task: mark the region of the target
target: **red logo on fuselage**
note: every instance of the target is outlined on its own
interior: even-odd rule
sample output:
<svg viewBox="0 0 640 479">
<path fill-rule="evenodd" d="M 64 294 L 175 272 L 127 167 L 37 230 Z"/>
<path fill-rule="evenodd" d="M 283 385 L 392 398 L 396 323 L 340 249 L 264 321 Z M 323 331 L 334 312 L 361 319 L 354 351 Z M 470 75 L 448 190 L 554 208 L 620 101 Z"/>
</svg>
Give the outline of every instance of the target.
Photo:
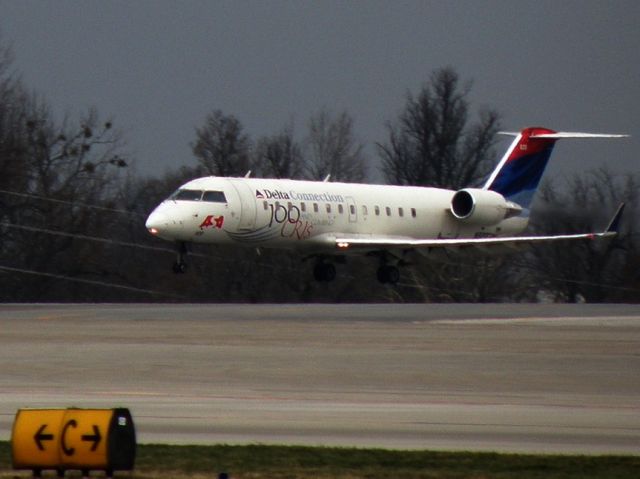
<svg viewBox="0 0 640 479">
<path fill-rule="evenodd" d="M 200 225 L 200 229 L 205 229 L 210 227 L 214 227 L 218 229 L 221 229 L 223 225 L 224 220 L 224 216 L 220 216 L 216 218 L 213 217 L 213 215 L 208 215 Z"/>
</svg>

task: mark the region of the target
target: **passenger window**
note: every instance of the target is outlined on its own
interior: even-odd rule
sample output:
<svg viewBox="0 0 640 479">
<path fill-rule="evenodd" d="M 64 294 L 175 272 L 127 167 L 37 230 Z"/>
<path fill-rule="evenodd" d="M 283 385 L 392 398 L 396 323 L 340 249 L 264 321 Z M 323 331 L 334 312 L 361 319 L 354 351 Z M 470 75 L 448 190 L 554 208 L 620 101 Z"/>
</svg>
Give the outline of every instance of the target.
<svg viewBox="0 0 640 479">
<path fill-rule="evenodd" d="M 399 216 L 402 217 L 404 216 L 403 208 L 400 207 L 398 210 Z"/>
<path fill-rule="evenodd" d="M 224 192 L 220 191 L 205 191 L 203 196 L 202 197 L 202 201 L 214 202 L 223 203 L 227 203 L 226 198 Z"/>
<path fill-rule="evenodd" d="M 263 201 L 263 206 L 265 211 L 268 210 L 268 203 L 265 199 L 265 201 Z"/>
<path fill-rule="evenodd" d="M 375 214 L 377 216 L 381 215 L 380 214 L 380 211 L 379 206 L 376 205 L 374 208 Z"/>
<path fill-rule="evenodd" d="M 351 215 L 355 215 L 355 207 L 354 205 L 350 205 L 350 213 Z"/>
<path fill-rule="evenodd" d="M 387 216 L 391 216 L 391 211 L 390 207 L 386 207 L 385 210 L 386 210 L 386 214 Z"/>
<path fill-rule="evenodd" d="M 331 206 L 330 204 L 326 204 L 326 209 L 327 213 L 331 213 Z"/>
<path fill-rule="evenodd" d="M 417 214 L 416 215 L 416 210 L 415 208 L 411 208 L 411 214 L 413 218 L 416 218 Z"/>
<path fill-rule="evenodd" d="M 319 210 L 318 205 L 317 203 L 313 203 L 313 209 L 315 213 L 318 213 Z"/>
<path fill-rule="evenodd" d="M 367 207 L 366 205 L 363 205 L 362 208 L 363 215 L 367 215 L 368 214 Z"/>
<path fill-rule="evenodd" d="M 306 212 L 306 203 L 302 202 L 300 207 L 301 211 L 302 212 Z"/>
<path fill-rule="evenodd" d="M 292 209 L 292 204 L 293 203 L 289 202 L 288 201 L 287 206 L 288 211 L 291 211 Z"/>
<path fill-rule="evenodd" d="M 343 214 L 343 206 L 344 205 L 340 204 L 338 206 L 338 212 L 341 214 Z"/>
</svg>

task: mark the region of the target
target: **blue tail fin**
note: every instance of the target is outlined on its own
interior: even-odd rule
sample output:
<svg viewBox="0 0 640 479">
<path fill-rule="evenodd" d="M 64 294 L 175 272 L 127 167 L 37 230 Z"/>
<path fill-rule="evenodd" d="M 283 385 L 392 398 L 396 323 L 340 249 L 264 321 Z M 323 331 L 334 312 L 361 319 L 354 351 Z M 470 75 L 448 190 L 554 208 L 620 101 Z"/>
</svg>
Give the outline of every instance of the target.
<svg viewBox="0 0 640 479">
<path fill-rule="evenodd" d="M 557 132 L 543 128 L 526 128 L 519 133 L 494 171 L 484 188 L 498 192 L 507 199 L 516 203 L 524 209 L 528 210 L 556 142 L 556 138 L 539 137 L 536 135 L 553 135 Z"/>
<path fill-rule="evenodd" d="M 551 154 L 556 141 L 563 138 L 620 138 L 628 135 L 597 134 L 572 132 L 556 132 L 546 128 L 536 127 L 524 128 L 520 133 L 512 134 L 516 137 L 485 185 L 484 189 L 492 190 L 499 193 L 507 199 L 520 205 L 523 209 L 523 214 L 527 216 L 533 198 Z"/>
</svg>

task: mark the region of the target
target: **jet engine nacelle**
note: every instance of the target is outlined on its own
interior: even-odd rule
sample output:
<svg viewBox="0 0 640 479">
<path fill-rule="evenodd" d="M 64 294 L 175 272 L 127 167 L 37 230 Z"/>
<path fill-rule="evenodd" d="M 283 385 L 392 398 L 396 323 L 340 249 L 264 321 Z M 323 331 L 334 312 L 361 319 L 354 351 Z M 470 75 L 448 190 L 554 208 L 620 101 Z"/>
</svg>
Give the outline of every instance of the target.
<svg viewBox="0 0 640 479">
<path fill-rule="evenodd" d="M 452 198 L 450 210 L 457 219 L 467 224 L 481 226 L 491 226 L 496 224 L 509 217 L 519 213 L 521 209 L 518 205 L 506 200 L 501 194 L 490 190 L 468 188 L 457 191 Z"/>
</svg>

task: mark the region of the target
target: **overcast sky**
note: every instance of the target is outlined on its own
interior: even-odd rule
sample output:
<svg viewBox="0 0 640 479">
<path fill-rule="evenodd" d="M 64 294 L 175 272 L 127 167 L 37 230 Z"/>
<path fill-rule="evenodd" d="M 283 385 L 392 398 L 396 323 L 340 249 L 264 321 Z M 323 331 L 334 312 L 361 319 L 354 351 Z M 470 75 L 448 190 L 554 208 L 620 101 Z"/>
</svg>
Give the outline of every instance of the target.
<svg viewBox="0 0 640 479">
<path fill-rule="evenodd" d="M 417 92 L 434 69 L 452 65 L 464 79 L 473 79 L 472 106 L 490 106 L 502 113 L 504 129 L 514 130 L 535 125 L 565 130 L 630 133 L 630 140 L 567 141 L 558 145 L 548 174 L 556 176 L 606 163 L 617 171 L 638 171 L 640 91 L 640 1 L 353 1 L 287 1 L 46 1 L 0 0 L 0 35 L 14 48 L 16 67 L 27 85 L 45 96 L 59 115 L 68 113 L 75 117 L 92 105 L 124 131 L 131 156 L 137 159 L 138 171 L 147 174 L 194 162 L 190 146 L 195 137 L 194 130 L 211 110 L 220 109 L 239 118 L 252 138 L 277 132 L 293 117 L 297 134 L 302 137 L 308 117 L 322 107 L 335 111 L 347 110 L 355 120 L 356 135 L 376 162 L 374 143 L 386 140 L 385 122 L 395 119 L 404 104 L 406 91 Z"/>
</svg>

